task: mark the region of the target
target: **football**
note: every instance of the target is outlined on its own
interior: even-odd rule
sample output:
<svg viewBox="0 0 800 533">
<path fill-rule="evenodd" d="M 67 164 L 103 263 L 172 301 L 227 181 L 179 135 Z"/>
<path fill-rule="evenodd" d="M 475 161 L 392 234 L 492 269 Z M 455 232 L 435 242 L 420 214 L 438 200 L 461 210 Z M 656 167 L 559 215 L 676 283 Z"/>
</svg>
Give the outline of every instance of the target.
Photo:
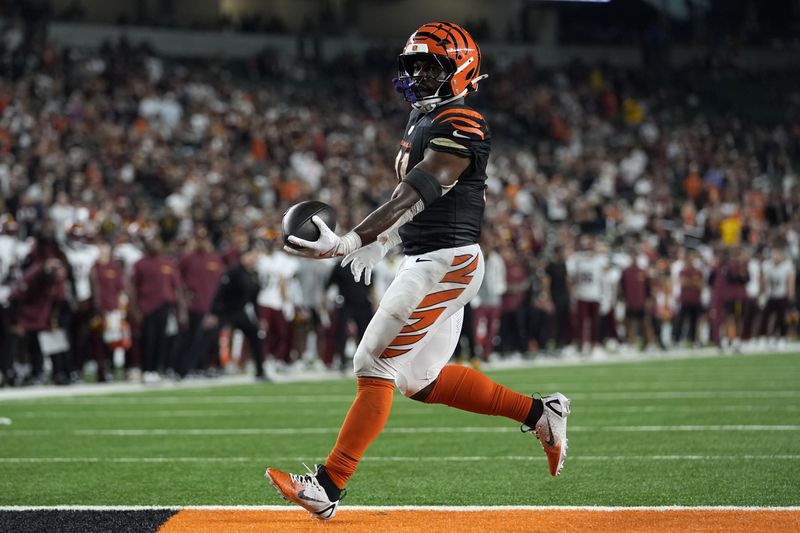
<svg viewBox="0 0 800 533">
<path fill-rule="evenodd" d="M 315 215 L 319 215 L 333 232 L 336 228 L 336 218 L 334 212 L 330 206 L 323 202 L 317 201 L 305 201 L 291 207 L 284 215 L 282 221 L 283 243 L 289 247 L 297 249 L 298 247 L 288 241 L 288 237 L 292 235 L 305 240 L 311 241 L 315 241 L 319 238 L 320 233 L 317 227 L 311 219 Z"/>
</svg>

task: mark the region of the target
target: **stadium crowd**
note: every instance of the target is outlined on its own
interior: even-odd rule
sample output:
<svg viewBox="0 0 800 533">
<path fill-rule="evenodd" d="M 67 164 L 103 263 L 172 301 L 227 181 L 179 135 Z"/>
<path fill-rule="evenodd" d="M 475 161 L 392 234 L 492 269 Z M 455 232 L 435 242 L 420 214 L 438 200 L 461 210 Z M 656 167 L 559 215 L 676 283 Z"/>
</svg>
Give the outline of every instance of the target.
<svg viewBox="0 0 800 533">
<path fill-rule="evenodd" d="M 99 380 L 180 377 L 197 372 L 216 374 L 241 352 L 249 353 L 259 378 L 269 369 L 311 365 L 343 368 L 377 298 L 391 280 L 392 256 L 376 270 L 371 288 L 359 283 L 336 264 L 299 260 L 281 252 L 280 217 L 291 204 L 310 198 L 333 205 L 342 228 L 350 228 L 391 193 L 395 182 L 393 164 L 407 110 L 390 85 L 393 52 L 379 48 L 327 62 L 262 53 L 245 64 L 170 62 L 124 40 L 94 52 L 51 47 L 36 31 L 3 34 L 0 56 L 0 363 L 4 384 L 72 382 L 82 378 L 88 362 Z M 496 354 L 596 352 L 615 343 L 643 347 L 706 342 L 737 351 L 749 339 L 785 339 L 797 318 L 796 266 L 800 257 L 800 115 L 791 111 L 769 125 L 712 104 L 692 87 L 692 69 L 680 73 L 686 82 L 664 85 L 651 73 L 597 65 L 545 71 L 529 58 L 487 65 L 491 77 L 473 103 L 487 115 L 495 140 L 488 175 L 484 248 L 488 274 L 467 318 L 469 357 L 486 360 Z M 748 77 L 730 64 L 709 63 L 700 67 L 731 79 Z"/>
</svg>

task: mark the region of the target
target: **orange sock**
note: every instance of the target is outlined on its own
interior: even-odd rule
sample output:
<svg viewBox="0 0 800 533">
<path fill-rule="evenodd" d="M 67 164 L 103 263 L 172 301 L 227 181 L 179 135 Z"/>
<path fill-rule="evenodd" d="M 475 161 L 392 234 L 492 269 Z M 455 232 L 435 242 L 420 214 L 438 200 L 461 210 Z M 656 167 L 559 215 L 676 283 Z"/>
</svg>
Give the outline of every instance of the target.
<svg viewBox="0 0 800 533">
<path fill-rule="evenodd" d="M 487 376 L 473 369 L 456 365 L 447 365 L 441 371 L 434 387 L 426 399 L 424 403 L 434 403 L 446 405 L 470 412 L 495 416 L 503 416 L 517 421 L 521 423 L 525 422 L 533 404 L 532 398 L 513 391 L 490 380 Z"/>
<path fill-rule="evenodd" d="M 394 389 L 394 382 L 383 379 L 364 377 L 358 377 L 356 398 L 350 408 L 340 431 L 334 448 L 329 455 L 325 464 L 326 472 L 337 487 L 342 488 L 353 474 L 359 461 L 372 441 L 379 435 L 389 417 Z"/>
</svg>

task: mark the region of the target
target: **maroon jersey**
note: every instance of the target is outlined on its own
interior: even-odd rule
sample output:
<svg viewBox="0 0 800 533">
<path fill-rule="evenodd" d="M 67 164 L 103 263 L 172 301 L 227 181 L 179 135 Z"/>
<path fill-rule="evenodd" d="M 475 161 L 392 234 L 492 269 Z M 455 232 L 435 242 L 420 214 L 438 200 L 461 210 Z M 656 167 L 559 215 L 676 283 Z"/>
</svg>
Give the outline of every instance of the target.
<svg viewBox="0 0 800 533">
<path fill-rule="evenodd" d="M 18 302 L 16 320 L 18 325 L 26 331 L 33 332 L 51 329 L 51 315 L 57 302 L 63 300 L 64 288 L 66 284 L 66 269 L 62 266 L 50 272 L 45 271 L 44 262 L 36 261 L 25 270 L 23 278 L 11 295 L 12 300 Z"/>
<path fill-rule="evenodd" d="M 722 265 L 718 265 L 713 268 L 710 279 L 711 281 L 711 308 L 721 308 L 728 299 L 729 290 L 725 274 L 725 270 Z"/>
<path fill-rule="evenodd" d="M 133 267 L 132 282 L 135 289 L 139 309 L 143 316 L 154 311 L 163 305 L 176 303 L 176 292 L 180 284 L 177 266 L 172 259 L 164 255 L 152 256 L 147 255 L 140 260 Z"/>
<path fill-rule="evenodd" d="M 193 313 L 205 313 L 209 311 L 216 290 L 225 268 L 222 258 L 215 252 L 205 252 L 193 251 L 183 256 L 179 264 L 179 269 L 183 286 L 187 290 L 188 310 Z"/>
<path fill-rule="evenodd" d="M 120 262 L 113 259 L 104 264 L 96 263 L 92 269 L 92 276 L 95 282 L 94 288 L 97 292 L 95 301 L 99 311 L 105 313 L 113 311 L 117 309 L 119 304 L 119 298 L 124 289 L 123 267 Z"/>
<path fill-rule="evenodd" d="M 528 276 L 527 270 L 524 264 L 515 259 L 506 263 L 506 280 L 508 289 L 506 293 L 502 295 L 502 307 L 503 311 L 509 311 L 517 309 L 522 304 L 525 299 L 525 290 L 526 292 L 525 282 Z"/>
<path fill-rule="evenodd" d="M 630 310 L 642 310 L 645 308 L 648 289 L 648 282 L 646 272 L 634 264 L 624 269 L 623 271 L 620 285 L 626 308 Z"/>
<path fill-rule="evenodd" d="M 749 276 L 747 264 L 741 261 L 730 261 L 726 266 L 724 270 L 726 279 L 727 291 L 726 296 L 724 301 L 743 300 L 747 299 L 746 286 L 749 280 Z"/>
<path fill-rule="evenodd" d="M 679 299 L 682 305 L 701 305 L 701 294 L 703 282 L 703 276 L 700 270 L 691 266 L 689 266 L 680 271 L 680 281 L 681 287 Z"/>
<path fill-rule="evenodd" d="M 223 261 L 227 267 L 229 267 L 239 262 L 241 258 L 242 252 L 235 248 L 231 248 L 224 252 L 222 257 Z"/>
</svg>

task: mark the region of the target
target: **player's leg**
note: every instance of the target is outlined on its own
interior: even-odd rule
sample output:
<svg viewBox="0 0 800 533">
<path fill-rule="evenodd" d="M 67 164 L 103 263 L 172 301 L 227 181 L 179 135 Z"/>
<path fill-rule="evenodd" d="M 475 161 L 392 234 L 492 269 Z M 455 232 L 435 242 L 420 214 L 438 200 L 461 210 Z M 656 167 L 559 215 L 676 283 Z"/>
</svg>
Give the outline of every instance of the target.
<svg viewBox="0 0 800 533">
<path fill-rule="evenodd" d="M 493 416 L 502 416 L 516 421 L 533 430 L 541 442 L 548 456 L 551 475 L 559 475 L 567 450 L 566 429 L 566 417 L 569 413 L 569 400 L 559 393 L 541 400 L 515 392 L 492 380 L 477 370 L 459 365 L 445 365 L 459 339 L 463 316 L 463 309 L 459 309 L 443 323 L 430 339 L 408 363 L 399 370 L 396 381 L 399 390 L 408 397 L 421 402 L 447 405 L 464 411 Z"/>
<path fill-rule="evenodd" d="M 397 368 L 402 365 L 403 355 L 409 351 L 403 343 L 423 339 L 434 327 L 441 314 L 436 308 L 427 308 L 415 313 L 432 288 L 452 270 L 452 257 L 447 257 L 448 253 L 435 253 L 420 257 L 406 257 L 401 264 L 396 278 L 387 290 L 378 309 L 367 327 L 354 357 L 354 367 L 357 378 L 357 393 L 339 433 L 336 443 L 325 464 L 318 466 L 315 472 L 302 476 L 282 472 L 273 468 L 267 469 L 266 476 L 283 497 L 305 508 L 316 518 L 329 519 L 334 516 L 345 485 L 369 445 L 383 429 L 390 412 Z M 413 330 L 406 341 L 399 338 L 402 330 L 407 327 Z"/>
</svg>

